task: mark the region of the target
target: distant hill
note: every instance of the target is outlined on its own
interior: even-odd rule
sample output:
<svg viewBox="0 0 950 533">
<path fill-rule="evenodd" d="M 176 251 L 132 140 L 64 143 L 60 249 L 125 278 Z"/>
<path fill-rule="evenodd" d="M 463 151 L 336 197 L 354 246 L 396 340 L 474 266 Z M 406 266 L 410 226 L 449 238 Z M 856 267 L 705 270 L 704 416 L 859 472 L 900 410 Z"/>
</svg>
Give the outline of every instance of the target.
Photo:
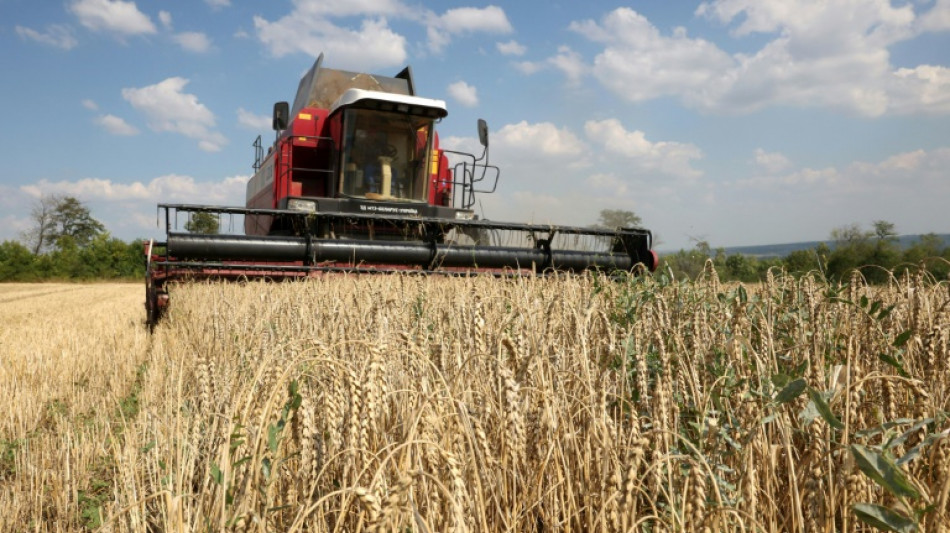
<svg viewBox="0 0 950 533">
<path fill-rule="evenodd" d="M 834 241 L 809 241 L 803 242 L 753 246 L 725 247 L 724 250 L 727 255 L 739 254 L 761 258 L 769 258 L 784 257 L 792 252 L 800 250 L 811 250 L 823 242 L 833 249 L 834 245 Z M 919 241 L 921 235 L 903 235 L 898 237 L 898 242 L 902 248 L 907 248 Z M 950 234 L 937 234 L 938 237 L 942 239 L 944 247 L 950 247 Z"/>
</svg>

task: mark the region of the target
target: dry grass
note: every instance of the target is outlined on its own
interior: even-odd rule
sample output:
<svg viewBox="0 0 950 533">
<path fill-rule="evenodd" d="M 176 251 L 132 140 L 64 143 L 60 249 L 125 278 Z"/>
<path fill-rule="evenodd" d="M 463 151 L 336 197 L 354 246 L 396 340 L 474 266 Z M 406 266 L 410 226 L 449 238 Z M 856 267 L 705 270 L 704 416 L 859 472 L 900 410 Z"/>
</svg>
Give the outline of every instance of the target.
<svg viewBox="0 0 950 533">
<path fill-rule="evenodd" d="M 0 370 L 0 392 L 10 417 L 2 420 L 1 531 L 72 531 L 86 528 L 118 531 L 871 531 L 851 510 L 856 503 L 874 503 L 917 519 L 920 530 L 945 532 L 950 516 L 950 446 L 946 414 L 950 407 L 950 291 L 947 284 L 911 277 L 869 289 L 858 280 L 837 292 L 819 281 L 779 277 L 761 285 L 721 287 L 713 273 L 696 283 L 670 284 L 648 279 L 623 282 L 578 278 L 508 280 L 330 276 L 304 283 L 188 286 L 173 289 L 173 311 L 150 339 L 143 331 L 140 287 L 36 285 L 32 292 L 0 285 L 0 348 L 10 363 Z M 870 479 L 860 457 L 872 457 L 884 469 L 904 458 L 883 484 Z"/>
</svg>

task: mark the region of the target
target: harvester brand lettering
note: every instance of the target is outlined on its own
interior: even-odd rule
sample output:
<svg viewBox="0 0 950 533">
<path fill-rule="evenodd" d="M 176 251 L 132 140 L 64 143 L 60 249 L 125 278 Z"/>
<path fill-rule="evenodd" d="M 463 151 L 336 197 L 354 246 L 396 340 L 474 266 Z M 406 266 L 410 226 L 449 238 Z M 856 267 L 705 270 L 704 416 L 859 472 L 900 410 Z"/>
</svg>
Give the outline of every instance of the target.
<svg viewBox="0 0 950 533">
<path fill-rule="evenodd" d="M 410 208 L 391 206 L 371 205 L 358 205 L 361 211 L 380 213 L 410 214 L 418 214 L 418 209 Z"/>
</svg>

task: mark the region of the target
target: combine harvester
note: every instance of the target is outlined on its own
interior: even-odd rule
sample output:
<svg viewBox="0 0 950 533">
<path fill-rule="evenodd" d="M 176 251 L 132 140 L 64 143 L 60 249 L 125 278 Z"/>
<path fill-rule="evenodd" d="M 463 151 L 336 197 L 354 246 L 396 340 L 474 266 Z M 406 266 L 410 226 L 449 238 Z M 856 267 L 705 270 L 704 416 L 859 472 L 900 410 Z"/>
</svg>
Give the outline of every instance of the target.
<svg viewBox="0 0 950 533">
<path fill-rule="evenodd" d="M 169 304 L 168 284 L 174 281 L 210 279 L 238 280 L 258 278 L 284 280 L 337 271 L 369 273 L 405 271 L 456 274 L 487 272 L 494 274 L 631 270 L 639 264 L 652 271 L 658 265 L 650 231 L 637 228 L 606 229 L 499 222 L 479 219 L 473 210 L 476 193 L 494 193 L 499 175 L 498 168 L 488 163 L 488 125 L 480 119 L 477 126 L 484 153 L 480 156 L 441 149 L 434 125 L 447 115 L 445 102 L 416 96 L 410 67 L 391 77 L 322 68 L 322 54 L 301 80 L 293 106 L 281 101 L 274 106 L 273 123 L 277 141 L 265 152 L 259 136 L 255 144 L 254 176 L 248 182 L 245 208 L 183 204 L 159 204 L 166 228 L 165 242 L 147 242 L 147 322 L 154 327 Z M 200 234 L 177 230 L 178 223 L 196 216 L 243 220 L 244 234 Z"/>
</svg>

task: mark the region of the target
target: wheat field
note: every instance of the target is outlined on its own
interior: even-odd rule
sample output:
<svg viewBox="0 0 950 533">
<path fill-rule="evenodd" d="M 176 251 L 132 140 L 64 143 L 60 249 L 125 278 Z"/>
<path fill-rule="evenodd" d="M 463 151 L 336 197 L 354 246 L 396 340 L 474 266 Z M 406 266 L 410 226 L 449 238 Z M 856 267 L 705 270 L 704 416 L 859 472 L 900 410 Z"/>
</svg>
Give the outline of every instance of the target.
<svg viewBox="0 0 950 533">
<path fill-rule="evenodd" d="M 296 283 L 197 284 L 172 287 L 172 310 L 151 335 L 142 324 L 144 289 L 138 285 L 0 285 L 0 520 L 0 531 L 118 531 L 127 532 L 244 531 L 604 531 L 679 532 L 950 531 L 950 348 L 950 285 L 918 275 L 893 278 L 888 285 L 867 287 L 858 276 L 842 286 L 776 274 L 755 286 L 721 285 L 711 269 L 693 283 L 650 278 L 611 280 L 592 276 L 507 279 L 332 275 Z"/>
</svg>

